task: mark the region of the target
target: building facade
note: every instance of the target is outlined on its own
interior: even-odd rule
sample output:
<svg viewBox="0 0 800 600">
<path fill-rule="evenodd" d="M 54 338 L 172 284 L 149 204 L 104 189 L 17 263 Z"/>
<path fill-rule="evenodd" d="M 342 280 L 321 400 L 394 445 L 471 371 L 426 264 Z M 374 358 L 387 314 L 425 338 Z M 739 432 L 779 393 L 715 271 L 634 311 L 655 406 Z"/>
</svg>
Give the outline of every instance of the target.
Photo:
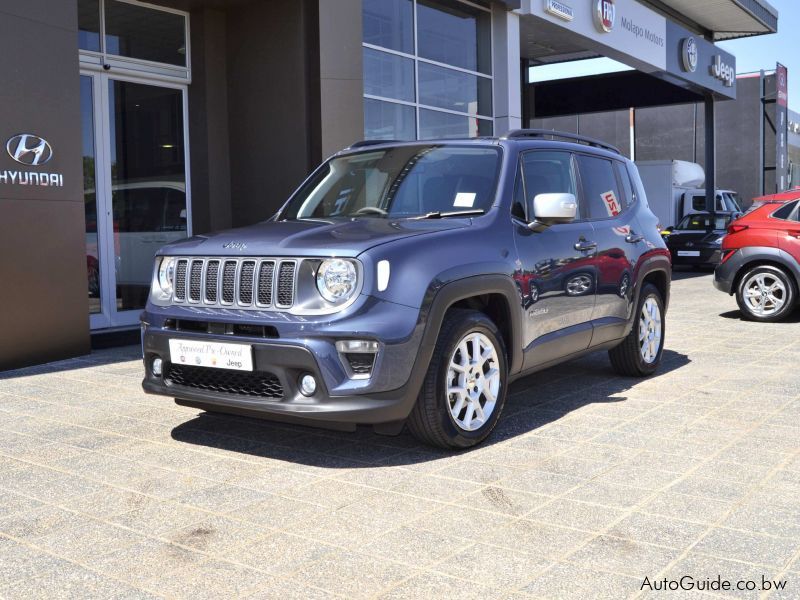
<svg viewBox="0 0 800 600">
<path fill-rule="evenodd" d="M 603 54 L 629 63 L 643 76 L 714 102 L 736 96 L 736 85 L 725 80 L 736 58 L 715 49 L 715 40 L 776 31 L 777 13 L 762 0 L 726 0 L 713 9 L 683 0 L 641 2 L 625 0 L 223 0 L 0 0 L 0 46 L 4 51 L 0 139 L 7 149 L 0 157 L 0 273 L 5 284 L 0 293 L 0 370 L 89 352 L 91 333 L 136 327 L 151 279 L 154 252 L 163 244 L 182 237 L 247 224 L 268 218 L 323 158 L 361 138 L 404 139 L 500 135 L 523 124 L 526 70 L 532 61 L 560 61 Z M 680 65 L 677 43 L 690 36 L 703 63 L 693 69 Z M 718 56 L 716 76 L 706 63 Z"/>
</svg>

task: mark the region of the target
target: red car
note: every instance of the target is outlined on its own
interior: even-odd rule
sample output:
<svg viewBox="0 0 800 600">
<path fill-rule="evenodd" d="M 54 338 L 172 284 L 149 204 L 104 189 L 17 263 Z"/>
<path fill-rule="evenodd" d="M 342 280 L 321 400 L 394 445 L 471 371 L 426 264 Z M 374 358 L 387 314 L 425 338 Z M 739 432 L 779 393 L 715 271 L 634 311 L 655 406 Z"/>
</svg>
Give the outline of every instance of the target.
<svg viewBox="0 0 800 600">
<path fill-rule="evenodd" d="M 768 322 L 781 320 L 791 313 L 800 299 L 800 192 L 800 187 L 787 192 L 754 199 L 753 207 L 741 218 L 730 224 L 722 243 L 721 263 L 716 267 L 714 284 L 717 289 L 736 296 L 743 317 L 750 320 Z"/>
</svg>

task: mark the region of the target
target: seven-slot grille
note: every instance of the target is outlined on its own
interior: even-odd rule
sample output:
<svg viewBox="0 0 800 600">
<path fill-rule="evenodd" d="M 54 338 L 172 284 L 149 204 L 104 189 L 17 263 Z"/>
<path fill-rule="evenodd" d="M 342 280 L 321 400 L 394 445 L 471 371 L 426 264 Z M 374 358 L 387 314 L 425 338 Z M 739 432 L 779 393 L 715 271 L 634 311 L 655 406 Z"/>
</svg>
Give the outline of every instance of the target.
<svg viewBox="0 0 800 600">
<path fill-rule="evenodd" d="M 177 260 L 174 293 L 175 303 L 202 304 L 219 306 L 271 307 L 287 309 L 294 305 L 297 270 L 297 260 L 291 260 L 242 258 L 244 259 L 186 258 Z"/>
</svg>

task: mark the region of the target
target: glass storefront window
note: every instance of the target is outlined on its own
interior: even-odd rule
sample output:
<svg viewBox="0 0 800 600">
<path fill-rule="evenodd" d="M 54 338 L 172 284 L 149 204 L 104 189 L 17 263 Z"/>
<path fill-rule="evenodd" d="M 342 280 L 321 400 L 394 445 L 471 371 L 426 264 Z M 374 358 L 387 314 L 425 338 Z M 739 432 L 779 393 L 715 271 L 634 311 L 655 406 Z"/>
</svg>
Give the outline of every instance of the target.
<svg viewBox="0 0 800 600">
<path fill-rule="evenodd" d="M 364 99 L 365 128 L 365 138 L 373 139 L 412 140 L 416 138 L 415 123 L 415 108 L 411 106 L 371 99 Z"/>
<path fill-rule="evenodd" d="M 491 75 L 491 43 L 490 39 L 491 17 L 489 13 L 455 1 L 435 0 L 417 0 L 417 17 L 418 53 L 420 57 L 469 70 Z"/>
<path fill-rule="evenodd" d="M 363 42 L 410 54 L 414 52 L 413 35 L 413 5 L 412 0 L 363 0 Z"/>
<path fill-rule="evenodd" d="M 183 15 L 149 8 L 115 0 L 105 0 L 105 52 L 115 55 L 180 66 L 186 66 L 186 23 Z"/>
<path fill-rule="evenodd" d="M 425 63 L 419 62 L 419 103 L 423 104 L 476 115 L 492 116 L 492 83 L 490 79 Z"/>
<path fill-rule="evenodd" d="M 364 48 L 364 92 L 368 94 L 412 102 L 415 98 L 414 79 L 414 63 L 412 59 L 404 58 L 396 55 L 378 51 L 368 48 Z"/>
<path fill-rule="evenodd" d="M 99 4 L 100 0 L 78 0 L 78 22 L 79 48 L 85 50 L 97 52 L 101 51 L 100 44 L 100 8 Z"/>
<path fill-rule="evenodd" d="M 493 128 L 492 121 L 490 120 L 425 109 L 419 109 L 419 116 L 420 126 L 419 139 L 448 138 L 459 138 L 483 136 L 491 136 Z"/>
<path fill-rule="evenodd" d="M 363 62 L 365 133 L 366 139 L 409 139 L 438 137 L 462 137 L 491 135 L 493 131 L 493 82 L 491 66 L 491 10 L 458 0 L 363 0 Z"/>
<path fill-rule="evenodd" d="M 98 219 L 96 185 L 96 159 L 95 144 L 93 86 L 91 77 L 86 76 L 80 76 L 80 96 L 82 119 L 82 145 L 84 201 L 85 205 L 86 256 L 89 314 L 95 314 L 101 312 L 100 276 L 100 256 L 98 238 Z"/>
</svg>

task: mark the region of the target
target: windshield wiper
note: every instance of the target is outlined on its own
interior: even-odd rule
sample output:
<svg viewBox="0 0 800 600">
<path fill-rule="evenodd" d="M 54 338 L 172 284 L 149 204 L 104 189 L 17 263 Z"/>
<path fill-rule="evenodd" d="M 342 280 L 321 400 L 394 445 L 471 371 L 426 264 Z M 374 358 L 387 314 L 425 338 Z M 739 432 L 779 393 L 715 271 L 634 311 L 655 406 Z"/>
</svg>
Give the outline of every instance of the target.
<svg viewBox="0 0 800 600">
<path fill-rule="evenodd" d="M 471 209 L 473 210 L 453 211 L 448 211 L 444 212 L 438 211 L 429 212 L 423 215 L 415 217 L 411 217 L 411 220 L 438 219 L 447 217 L 468 216 L 473 216 L 485 214 L 485 210 L 481 209 Z"/>
</svg>

